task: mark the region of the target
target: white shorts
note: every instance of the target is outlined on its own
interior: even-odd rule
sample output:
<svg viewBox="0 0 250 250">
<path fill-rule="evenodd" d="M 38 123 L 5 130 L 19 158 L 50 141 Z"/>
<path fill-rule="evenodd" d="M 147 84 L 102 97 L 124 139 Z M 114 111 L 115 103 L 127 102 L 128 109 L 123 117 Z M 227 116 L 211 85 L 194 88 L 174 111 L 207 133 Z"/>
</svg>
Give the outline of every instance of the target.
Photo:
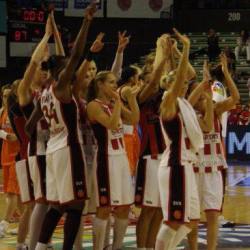
<svg viewBox="0 0 250 250">
<path fill-rule="evenodd" d="M 28 164 L 27 160 L 24 159 L 16 162 L 16 173 L 19 186 L 20 190 L 20 194 L 22 203 L 27 203 L 33 201 L 34 201 L 34 195 L 33 184 L 32 182 Z"/>
<path fill-rule="evenodd" d="M 83 150 L 82 145 L 78 144 L 73 144 L 46 155 L 46 192 L 47 190 L 46 197 L 49 202 L 59 202 L 60 204 L 64 204 L 76 201 L 84 200 L 88 199 L 87 184 L 86 179 L 87 175 L 85 159 Z"/>
<path fill-rule="evenodd" d="M 221 171 L 215 171 L 217 172 L 205 173 L 196 173 L 196 178 L 198 189 L 200 200 L 201 209 L 205 211 L 216 211 L 221 212 L 223 204 L 224 188 L 222 173 Z"/>
<path fill-rule="evenodd" d="M 159 168 L 158 175 L 160 195 L 162 209 L 165 222 L 176 221 L 182 223 L 190 222 L 190 220 L 200 220 L 200 205 L 197 187 L 196 183 L 195 176 L 193 169 L 192 164 L 188 163 L 183 166 L 176 166 L 172 167 L 160 166 Z"/>
<path fill-rule="evenodd" d="M 28 157 L 28 162 L 30 173 L 31 178 L 33 183 L 34 193 L 35 200 L 39 202 L 40 201 L 45 201 L 46 199 L 46 156 L 44 155 L 40 155 L 38 156 L 32 156 Z"/>
<path fill-rule="evenodd" d="M 134 200 L 134 189 L 132 183 L 132 178 L 130 174 L 129 164 L 128 159 L 126 154 L 112 155 L 104 156 L 99 153 L 97 156 L 97 167 L 96 171 L 95 182 L 97 193 L 97 207 L 110 206 L 122 206 L 129 205 L 133 204 Z"/>
<path fill-rule="evenodd" d="M 158 180 L 158 170 L 160 163 L 161 159 L 153 159 L 149 156 L 146 156 L 139 160 L 136 183 L 135 200 L 135 204 L 139 206 L 154 207 L 161 207 Z"/>
</svg>

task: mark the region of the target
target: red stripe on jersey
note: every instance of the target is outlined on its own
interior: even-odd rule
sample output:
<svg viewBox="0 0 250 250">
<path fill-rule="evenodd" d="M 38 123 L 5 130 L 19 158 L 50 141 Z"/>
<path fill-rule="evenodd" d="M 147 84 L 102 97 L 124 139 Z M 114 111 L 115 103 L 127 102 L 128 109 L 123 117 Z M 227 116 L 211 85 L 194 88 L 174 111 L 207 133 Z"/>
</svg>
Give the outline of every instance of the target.
<svg viewBox="0 0 250 250">
<path fill-rule="evenodd" d="M 207 155 L 211 155 L 211 148 L 210 144 L 204 144 L 204 154 Z"/>
<path fill-rule="evenodd" d="M 190 138 L 185 138 L 185 141 L 186 149 L 190 149 L 191 147 L 191 143 L 189 139 Z"/>
<path fill-rule="evenodd" d="M 112 139 L 111 142 L 113 150 L 118 150 L 119 148 L 118 140 L 116 139 Z"/>
<path fill-rule="evenodd" d="M 221 154 L 222 153 L 221 150 L 220 143 L 216 143 L 216 154 Z"/>
</svg>

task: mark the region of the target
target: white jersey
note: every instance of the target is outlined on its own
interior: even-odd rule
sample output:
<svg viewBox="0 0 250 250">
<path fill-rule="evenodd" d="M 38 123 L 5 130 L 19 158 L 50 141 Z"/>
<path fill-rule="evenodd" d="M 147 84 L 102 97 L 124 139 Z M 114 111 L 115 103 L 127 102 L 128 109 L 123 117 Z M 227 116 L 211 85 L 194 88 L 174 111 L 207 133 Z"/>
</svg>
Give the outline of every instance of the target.
<svg viewBox="0 0 250 250">
<path fill-rule="evenodd" d="M 162 156 L 162 160 L 161 161 L 160 166 L 167 166 L 184 165 L 188 162 L 193 163 L 197 162 L 197 156 L 187 135 L 186 128 L 185 128 L 182 116 L 179 112 L 172 120 L 168 121 L 163 121 L 161 118 L 161 124 L 164 137 L 166 146 L 166 148 Z"/>
<path fill-rule="evenodd" d="M 51 153 L 56 151 L 67 146 L 74 144 L 82 144 L 82 135 L 80 123 L 80 117 L 79 108 L 77 102 L 73 96 L 70 102 L 63 102 L 57 99 L 53 91 L 53 85 L 52 85 L 43 91 L 41 97 L 41 108 L 43 112 L 44 116 L 46 120 L 49 125 L 50 136 L 47 145 L 47 149 L 46 154 Z"/>
<path fill-rule="evenodd" d="M 98 151 L 103 150 L 103 153 L 107 155 L 111 155 L 126 154 L 124 140 L 124 134 L 122 121 L 120 119 L 119 128 L 115 130 L 108 129 L 99 123 L 93 121 L 91 125 L 97 142 L 98 147 Z M 95 101 L 100 104 L 106 114 L 110 116 L 112 113 L 112 107 L 105 104 L 101 101 L 97 99 Z"/>
<path fill-rule="evenodd" d="M 204 149 L 199 150 L 199 157 L 198 166 L 201 168 L 211 168 L 211 171 L 217 171 L 222 168 L 227 168 L 227 164 L 225 158 L 222 143 L 222 136 L 221 138 L 222 127 L 220 121 L 215 115 L 214 120 L 214 125 L 212 131 L 208 133 L 204 133 Z"/>
</svg>

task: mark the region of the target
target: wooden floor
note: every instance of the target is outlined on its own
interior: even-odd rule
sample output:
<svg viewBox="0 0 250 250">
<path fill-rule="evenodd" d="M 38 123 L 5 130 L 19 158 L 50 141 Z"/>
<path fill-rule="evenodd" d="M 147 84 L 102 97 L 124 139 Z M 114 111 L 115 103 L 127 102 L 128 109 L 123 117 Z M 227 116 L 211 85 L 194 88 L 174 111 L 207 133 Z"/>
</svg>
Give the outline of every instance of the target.
<svg viewBox="0 0 250 250">
<path fill-rule="evenodd" d="M 225 199 L 223 215 L 228 220 L 233 221 L 238 224 L 250 224 L 250 167 L 244 166 L 235 166 L 229 168 L 228 171 L 227 185 Z M 11 250 L 15 249 L 13 245 L 9 244 L 6 239 L 0 239 L 0 250 Z M 0 195 L 0 219 L 2 218 L 5 205 L 4 197 L 2 193 Z M 217 248 L 225 250 L 228 249 L 232 250 L 243 249 L 250 249 L 250 243 L 247 247 L 246 245 L 242 248 L 237 245 L 231 248 Z M 0 169 L 0 184 L 2 179 L 2 174 Z M 250 235 L 250 226 L 249 228 L 249 237 Z M 56 249 L 60 249 L 59 245 Z"/>
</svg>

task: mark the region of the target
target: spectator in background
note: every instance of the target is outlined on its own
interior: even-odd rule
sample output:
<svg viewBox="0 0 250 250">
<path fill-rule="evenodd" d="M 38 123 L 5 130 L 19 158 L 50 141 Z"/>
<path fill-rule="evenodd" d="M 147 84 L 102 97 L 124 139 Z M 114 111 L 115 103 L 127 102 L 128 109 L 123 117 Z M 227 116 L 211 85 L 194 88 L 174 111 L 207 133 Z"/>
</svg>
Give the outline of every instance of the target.
<svg viewBox="0 0 250 250">
<path fill-rule="evenodd" d="M 208 54 L 209 59 L 210 63 L 211 61 L 215 61 L 219 54 L 220 54 L 221 50 L 219 46 L 219 35 L 218 37 L 214 29 L 211 28 L 210 30 L 209 28 L 207 40 L 208 48 L 207 54 Z"/>
<path fill-rule="evenodd" d="M 245 53 L 247 57 L 247 62 L 250 63 L 250 43 L 249 32 L 246 30 L 242 30 L 240 33 L 240 37 L 237 38 L 237 45 L 235 49 L 235 52 L 236 60 L 239 61 L 239 55 Z"/>
<path fill-rule="evenodd" d="M 236 58 L 235 54 L 231 49 L 229 46 L 225 46 L 224 51 L 224 52 L 226 55 L 228 59 L 228 67 L 230 71 L 230 72 L 234 78 L 236 71 Z"/>
<path fill-rule="evenodd" d="M 250 96 L 250 77 L 247 82 L 247 86 L 249 91 L 249 98 Z"/>
</svg>

